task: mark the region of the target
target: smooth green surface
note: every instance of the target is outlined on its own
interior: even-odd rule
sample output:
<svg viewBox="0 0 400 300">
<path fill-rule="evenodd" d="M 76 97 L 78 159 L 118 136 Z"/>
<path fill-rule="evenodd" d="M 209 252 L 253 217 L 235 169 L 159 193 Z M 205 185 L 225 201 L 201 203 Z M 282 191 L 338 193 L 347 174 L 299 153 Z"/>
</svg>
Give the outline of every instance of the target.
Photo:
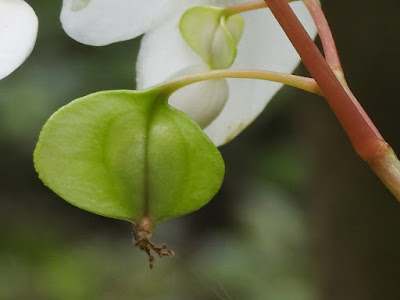
<svg viewBox="0 0 400 300">
<path fill-rule="evenodd" d="M 35 168 L 43 182 L 65 200 L 78 207 L 100 215 L 137 222 L 144 216 L 149 216 L 154 223 L 166 218 L 182 215 L 195 210 L 206 204 L 218 190 L 222 182 L 224 171 L 224 165 L 220 153 L 199 127 L 183 113 L 169 106 L 166 98 L 156 89 L 143 91 L 110 91 L 100 92 L 78 99 L 63 107 L 50 118 L 42 129 L 34 155 Z"/>
<path fill-rule="evenodd" d="M 243 18 L 239 15 L 235 15 L 228 17 L 224 15 L 224 9 L 220 8 L 203 6 L 198 6 L 187 10 L 182 17 L 179 25 L 181 34 L 190 47 L 196 52 L 211 69 L 218 69 L 229 68 L 235 60 L 237 49 L 237 45 L 243 32 L 244 24 Z"/>
</svg>

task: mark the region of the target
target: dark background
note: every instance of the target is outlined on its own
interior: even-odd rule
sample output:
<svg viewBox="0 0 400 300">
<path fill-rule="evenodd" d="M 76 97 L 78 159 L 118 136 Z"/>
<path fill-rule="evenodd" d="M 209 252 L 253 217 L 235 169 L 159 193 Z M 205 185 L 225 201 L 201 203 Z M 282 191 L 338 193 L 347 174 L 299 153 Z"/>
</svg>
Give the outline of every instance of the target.
<svg viewBox="0 0 400 300">
<path fill-rule="evenodd" d="M 165 242 L 176 251 L 177 257 L 157 260 L 154 270 L 148 271 L 146 257 L 131 245 L 131 228 L 127 223 L 97 216 L 75 208 L 56 196 L 39 181 L 32 165 L 32 154 L 41 126 L 55 110 L 75 98 L 100 90 L 134 88 L 134 66 L 140 39 L 133 40 L 104 47 L 90 47 L 79 44 L 65 35 L 58 19 L 61 1 L 28 1 L 35 10 L 40 20 L 39 36 L 35 49 L 25 64 L 0 83 L 0 299 L 234 299 L 299 300 L 318 299 L 337 300 L 400 299 L 400 205 L 352 150 L 350 143 L 323 98 L 286 87 L 279 92 L 261 116 L 243 134 L 221 149 L 227 169 L 223 188 L 211 203 L 195 213 L 161 223 L 155 234 L 155 241 Z M 349 85 L 382 134 L 395 150 L 400 153 L 399 100 L 397 96 L 400 64 L 399 17 L 400 1 L 325 0 L 323 4 L 340 52 Z M 295 73 L 308 74 L 301 65 Z"/>
</svg>

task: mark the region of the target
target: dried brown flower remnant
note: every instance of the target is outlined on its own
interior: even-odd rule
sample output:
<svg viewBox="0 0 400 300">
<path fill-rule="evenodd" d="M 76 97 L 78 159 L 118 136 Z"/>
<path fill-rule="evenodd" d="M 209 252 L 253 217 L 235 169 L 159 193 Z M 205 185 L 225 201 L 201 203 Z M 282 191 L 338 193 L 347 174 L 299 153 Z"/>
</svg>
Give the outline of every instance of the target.
<svg viewBox="0 0 400 300">
<path fill-rule="evenodd" d="M 159 257 L 168 256 L 174 256 L 175 253 L 166 246 L 166 244 L 162 244 L 161 246 L 154 245 L 150 240 L 153 230 L 153 225 L 148 217 L 143 217 L 138 225 L 134 225 L 133 236 L 133 241 L 135 246 L 142 250 L 146 252 L 149 258 L 149 268 L 153 268 L 154 261 L 154 257 L 151 253 L 151 250 L 158 254 Z"/>
</svg>

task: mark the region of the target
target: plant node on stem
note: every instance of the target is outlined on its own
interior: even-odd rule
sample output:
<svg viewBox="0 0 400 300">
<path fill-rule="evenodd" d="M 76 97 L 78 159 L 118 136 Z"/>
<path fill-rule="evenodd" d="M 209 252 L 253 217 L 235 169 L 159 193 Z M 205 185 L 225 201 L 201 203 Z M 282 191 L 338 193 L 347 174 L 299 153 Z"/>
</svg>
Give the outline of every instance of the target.
<svg viewBox="0 0 400 300">
<path fill-rule="evenodd" d="M 141 250 L 146 252 L 148 256 L 149 260 L 149 269 L 153 268 L 154 261 L 154 257 L 151 253 L 153 250 L 159 257 L 168 256 L 174 256 L 174 252 L 169 249 L 165 244 L 158 246 L 150 242 L 150 240 L 153 230 L 153 225 L 148 217 L 143 217 L 139 223 L 133 227 L 133 244 Z"/>
<path fill-rule="evenodd" d="M 393 150 L 389 144 L 385 143 L 385 146 L 375 159 L 367 162 L 374 171 L 385 185 L 400 202 L 400 162 L 397 157 Z"/>
</svg>

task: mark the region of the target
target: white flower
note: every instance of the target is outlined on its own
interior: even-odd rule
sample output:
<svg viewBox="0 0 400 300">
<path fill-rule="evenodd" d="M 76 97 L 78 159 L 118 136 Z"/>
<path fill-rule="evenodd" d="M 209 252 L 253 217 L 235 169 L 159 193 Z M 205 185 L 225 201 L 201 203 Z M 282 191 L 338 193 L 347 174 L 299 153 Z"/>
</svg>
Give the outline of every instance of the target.
<svg viewBox="0 0 400 300">
<path fill-rule="evenodd" d="M 36 39 L 38 28 L 38 20 L 34 11 L 24 0 L 0 0 L 0 79 L 1 79 L 7 76 L 20 66 L 32 52 Z"/>
<path fill-rule="evenodd" d="M 65 32 L 72 38 L 84 44 L 96 46 L 102 46 L 112 43 L 131 39 L 140 35 L 151 29 L 155 24 L 162 17 L 161 12 L 164 5 L 171 0 L 63 0 L 63 4 L 60 19 Z"/>
<path fill-rule="evenodd" d="M 156 85 L 179 75 L 193 73 L 197 71 L 209 69 L 209 67 L 185 42 L 179 30 L 179 22 L 182 15 L 188 8 L 199 5 L 208 5 L 224 7 L 246 2 L 242 0 L 146 0 L 146 4 L 137 0 L 64 0 L 61 18 L 64 28 L 68 34 L 78 41 L 92 45 L 103 45 L 132 38 L 145 32 L 137 62 L 137 87 L 141 89 Z M 243 79 L 222 79 L 197 83 L 177 91 L 170 99 L 170 104 L 185 112 L 194 119 L 217 146 L 224 144 L 236 136 L 255 119 L 282 85 L 278 83 Z M 260 69 L 287 73 L 291 73 L 299 63 L 300 58 L 268 8 L 241 14 L 245 21 L 244 30 L 232 68 L 249 69 Z M 304 4 L 300 0 L 290 4 L 308 32 L 313 38 L 316 34 L 316 28 Z"/>
</svg>

